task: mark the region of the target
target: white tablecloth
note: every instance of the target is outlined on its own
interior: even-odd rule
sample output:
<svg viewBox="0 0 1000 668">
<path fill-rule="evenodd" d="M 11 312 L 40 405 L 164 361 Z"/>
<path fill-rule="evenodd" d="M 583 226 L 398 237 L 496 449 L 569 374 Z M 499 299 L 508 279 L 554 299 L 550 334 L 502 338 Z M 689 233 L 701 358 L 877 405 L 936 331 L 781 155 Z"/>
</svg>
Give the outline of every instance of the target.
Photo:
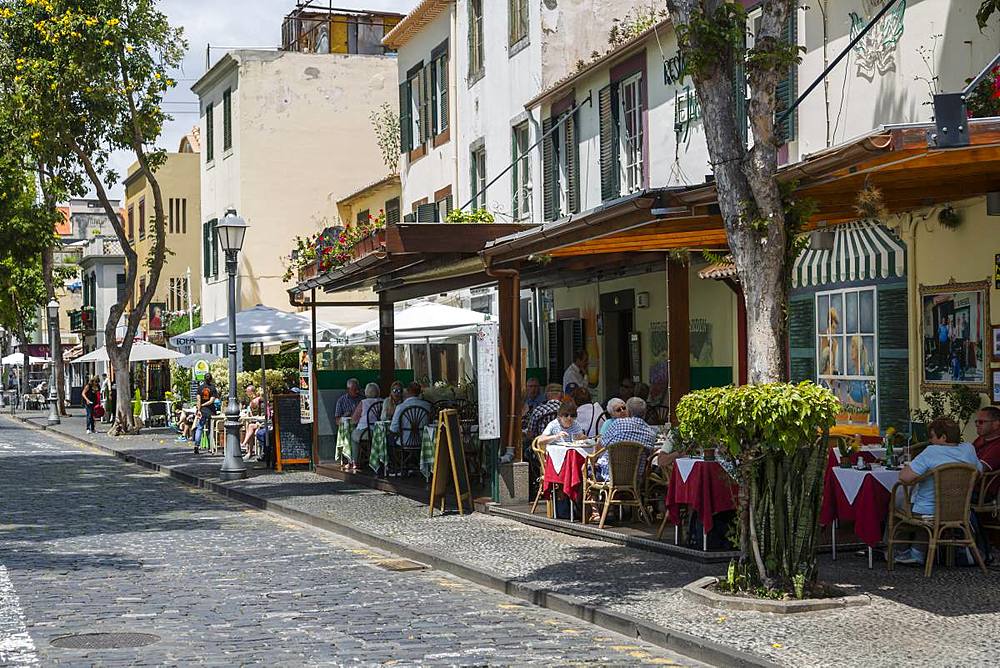
<svg viewBox="0 0 1000 668">
<path fill-rule="evenodd" d="M 882 467 L 875 467 L 870 471 L 863 471 L 836 467 L 832 469 L 849 503 L 853 504 L 855 499 L 866 476 L 872 476 L 890 492 L 894 484 L 898 482 L 900 471 L 896 470 L 887 470 Z"/>
<path fill-rule="evenodd" d="M 686 482 L 693 468 L 696 463 L 703 460 L 699 458 L 678 458 L 674 463 L 674 465 L 677 469 L 682 481 Z"/>
<path fill-rule="evenodd" d="M 566 455 L 567 451 L 571 449 L 576 451 L 584 457 L 592 455 L 595 449 L 594 446 L 561 444 L 554 443 L 546 446 L 546 452 L 555 472 L 560 474 Z"/>
</svg>

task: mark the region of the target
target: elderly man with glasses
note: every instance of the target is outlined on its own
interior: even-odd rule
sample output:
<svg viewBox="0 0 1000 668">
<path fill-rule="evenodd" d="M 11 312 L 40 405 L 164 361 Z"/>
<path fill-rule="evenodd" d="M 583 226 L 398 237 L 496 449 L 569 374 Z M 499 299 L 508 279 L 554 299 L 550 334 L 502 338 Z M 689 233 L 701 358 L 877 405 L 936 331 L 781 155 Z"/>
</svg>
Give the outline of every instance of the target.
<svg viewBox="0 0 1000 668">
<path fill-rule="evenodd" d="M 977 437 L 973 443 L 977 456 L 982 463 L 984 472 L 1000 470 L 1000 409 L 995 406 L 987 406 L 979 410 L 976 416 L 975 422 Z"/>
</svg>

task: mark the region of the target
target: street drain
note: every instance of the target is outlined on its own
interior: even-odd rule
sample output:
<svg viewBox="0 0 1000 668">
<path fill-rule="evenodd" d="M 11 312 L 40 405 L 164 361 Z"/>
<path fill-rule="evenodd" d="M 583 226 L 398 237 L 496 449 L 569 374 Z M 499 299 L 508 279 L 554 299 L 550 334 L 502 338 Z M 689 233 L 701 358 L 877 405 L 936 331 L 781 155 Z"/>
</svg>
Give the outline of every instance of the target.
<svg viewBox="0 0 1000 668">
<path fill-rule="evenodd" d="M 422 570 L 426 570 L 428 566 L 417 562 L 406 559 L 386 559 L 375 562 L 378 566 L 388 570 L 401 572 Z"/>
<path fill-rule="evenodd" d="M 142 647 L 159 641 L 160 637 L 152 634 L 125 632 L 118 633 L 94 633 L 74 634 L 57 637 L 50 641 L 52 645 L 60 648 L 81 649 L 117 649 Z"/>
</svg>

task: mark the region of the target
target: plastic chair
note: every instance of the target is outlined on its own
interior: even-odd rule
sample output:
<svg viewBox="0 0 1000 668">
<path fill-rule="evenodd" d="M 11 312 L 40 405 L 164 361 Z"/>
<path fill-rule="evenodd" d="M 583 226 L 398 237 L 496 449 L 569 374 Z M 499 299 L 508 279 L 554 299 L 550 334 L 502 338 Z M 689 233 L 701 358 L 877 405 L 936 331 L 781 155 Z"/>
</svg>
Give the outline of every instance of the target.
<svg viewBox="0 0 1000 668">
<path fill-rule="evenodd" d="M 623 441 L 609 445 L 607 449 L 610 475 L 610 481 L 597 481 L 592 467 L 585 463 L 583 477 L 583 505 L 582 520 L 585 525 L 588 517 L 587 505 L 596 506 L 601 503 L 600 498 L 604 498 L 599 528 L 604 527 L 609 509 L 613 505 L 635 507 L 639 509 L 640 516 L 647 525 L 651 523 L 642 499 L 642 489 L 640 485 L 639 468 L 642 458 L 646 456 L 646 449 L 642 444 L 630 441 Z M 621 496 L 631 497 L 626 499 Z"/>
<path fill-rule="evenodd" d="M 925 566 L 925 576 L 929 577 L 932 573 L 935 554 L 939 545 L 958 546 L 969 548 L 981 570 L 986 574 L 986 568 L 975 542 L 970 523 L 970 506 L 972 494 L 976 484 L 978 472 L 973 465 L 955 463 L 936 467 L 909 483 L 897 482 L 891 490 L 887 550 L 889 571 L 893 570 L 894 560 L 893 543 L 928 544 Z M 912 512 L 911 495 L 917 484 L 932 477 L 935 489 L 935 510 L 933 516 L 917 515 Z M 928 532 L 928 540 L 896 540 L 896 531 L 902 527 L 908 527 Z M 949 530 L 961 532 L 961 538 L 944 538 L 944 533 Z M 899 490 L 903 493 L 904 504 L 897 508 L 895 501 Z"/>
</svg>

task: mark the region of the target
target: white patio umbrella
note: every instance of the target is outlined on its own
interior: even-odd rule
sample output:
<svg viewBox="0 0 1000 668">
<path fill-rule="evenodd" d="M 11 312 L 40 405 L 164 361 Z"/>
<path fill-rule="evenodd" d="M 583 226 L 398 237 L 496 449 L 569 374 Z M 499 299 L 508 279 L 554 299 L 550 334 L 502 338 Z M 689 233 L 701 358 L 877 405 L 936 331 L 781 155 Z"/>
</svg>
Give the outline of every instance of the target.
<svg viewBox="0 0 1000 668">
<path fill-rule="evenodd" d="M 309 314 L 291 313 L 260 305 L 236 313 L 236 333 L 237 343 L 276 343 L 301 339 L 312 335 L 312 326 Z M 228 344 L 229 340 L 228 319 L 224 317 L 170 338 L 171 346 Z M 317 338 L 330 339 L 344 335 L 344 327 L 317 320 Z"/>
<path fill-rule="evenodd" d="M 185 368 L 193 368 L 198 361 L 205 361 L 210 364 L 221 359 L 219 356 L 209 353 L 193 353 L 175 359 L 174 362 L 179 366 Z"/>
<path fill-rule="evenodd" d="M 15 352 L 0 359 L 0 365 L 7 366 L 15 365 L 20 366 L 24 365 L 25 361 L 25 355 L 20 352 Z M 44 358 L 29 356 L 27 364 L 46 364 L 50 362 L 50 358 Z"/>
<path fill-rule="evenodd" d="M 183 353 L 175 351 L 150 343 L 142 341 L 135 341 L 130 351 L 129 362 L 135 362 L 165 360 L 177 359 L 184 357 Z M 107 362 L 109 358 L 106 346 L 75 359 L 72 363 Z"/>
</svg>

